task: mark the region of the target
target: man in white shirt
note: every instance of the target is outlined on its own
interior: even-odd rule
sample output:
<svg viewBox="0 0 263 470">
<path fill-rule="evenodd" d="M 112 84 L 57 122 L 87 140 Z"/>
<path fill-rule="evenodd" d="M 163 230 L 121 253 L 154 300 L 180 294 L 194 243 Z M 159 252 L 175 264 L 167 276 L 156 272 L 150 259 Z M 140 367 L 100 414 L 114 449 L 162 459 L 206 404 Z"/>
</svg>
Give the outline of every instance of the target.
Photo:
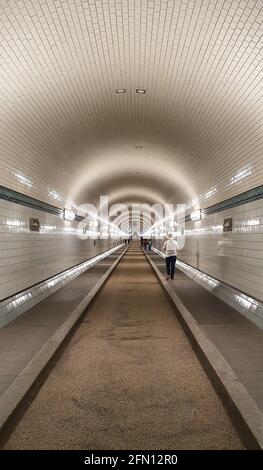
<svg viewBox="0 0 263 470">
<path fill-rule="evenodd" d="M 173 239 L 173 235 L 169 233 L 168 237 L 163 246 L 163 251 L 165 252 L 166 266 L 167 275 L 166 279 L 174 279 L 175 267 L 176 260 L 177 258 L 177 252 L 178 246 L 177 242 Z"/>
</svg>

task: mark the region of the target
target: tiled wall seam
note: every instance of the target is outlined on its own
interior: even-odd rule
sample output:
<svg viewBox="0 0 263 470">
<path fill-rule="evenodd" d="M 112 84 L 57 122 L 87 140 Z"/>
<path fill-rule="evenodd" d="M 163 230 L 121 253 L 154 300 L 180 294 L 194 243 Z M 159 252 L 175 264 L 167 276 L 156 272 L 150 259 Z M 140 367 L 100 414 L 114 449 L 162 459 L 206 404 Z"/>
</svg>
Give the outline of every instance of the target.
<svg viewBox="0 0 263 470">
<path fill-rule="evenodd" d="M 50 1 L 36 2 L 29 0 L 25 3 L 2 1 L 0 10 L 1 78 L 0 100 L 1 108 L 1 139 L 0 144 L 1 184 L 49 202 L 54 202 L 54 190 L 58 195 L 56 204 L 63 208 L 82 167 L 84 172 L 94 168 L 99 154 L 107 161 L 110 139 L 103 134 L 114 125 L 115 142 L 132 130 L 145 132 L 155 148 L 145 146 L 141 159 L 146 161 L 154 149 L 158 151 L 155 162 L 158 169 L 166 165 L 166 155 L 173 164 L 174 172 L 181 168 L 189 193 L 197 196 L 215 191 L 208 199 L 211 204 L 261 184 L 263 179 L 262 152 L 262 70 L 261 62 L 262 24 L 262 0 L 220 1 L 186 2 L 165 0 L 152 2 L 150 9 L 147 1 L 137 2 L 130 0 L 98 2 Z M 95 147 L 95 164 L 89 152 L 91 139 L 96 128 L 102 131 Z M 148 90 L 144 100 L 134 97 L 134 90 L 139 82 Z M 165 158 L 159 166 L 159 147 L 153 139 L 157 133 L 164 141 L 160 152 Z M 133 93 L 115 97 L 116 84 L 124 86 Z M 127 154 L 129 161 L 136 156 L 133 147 Z M 177 203 L 176 184 L 171 199 Z M 109 148 L 113 154 L 118 148 L 118 144 Z M 104 170 L 106 176 L 109 168 L 106 163 Z M 202 207 L 207 207 L 207 201 L 201 202 Z M 125 160 L 121 151 L 119 161 Z"/>
</svg>

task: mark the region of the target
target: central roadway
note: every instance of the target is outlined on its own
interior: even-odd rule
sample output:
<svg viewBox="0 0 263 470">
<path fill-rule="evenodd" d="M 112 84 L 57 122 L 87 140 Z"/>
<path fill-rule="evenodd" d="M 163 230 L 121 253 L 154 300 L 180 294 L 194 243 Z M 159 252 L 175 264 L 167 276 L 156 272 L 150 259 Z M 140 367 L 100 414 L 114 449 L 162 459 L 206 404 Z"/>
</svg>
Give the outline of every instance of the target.
<svg viewBox="0 0 263 470">
<path fill-rule="evenodd" d="M 6 449 L 205 449 L 239 449 L 243 446 L 231 422 L 205 373 L 180 325 L 170 304 L 139 247 L 134 242 L 87 313 L 86 317 L 6 445 Z"/>
</svg>

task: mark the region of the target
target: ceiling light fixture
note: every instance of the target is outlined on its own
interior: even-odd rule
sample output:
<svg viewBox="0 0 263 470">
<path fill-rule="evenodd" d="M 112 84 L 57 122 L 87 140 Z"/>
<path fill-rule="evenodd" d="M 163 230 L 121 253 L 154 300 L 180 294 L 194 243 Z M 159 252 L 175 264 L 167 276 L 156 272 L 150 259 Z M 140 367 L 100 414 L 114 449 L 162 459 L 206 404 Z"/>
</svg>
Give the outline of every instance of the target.
<svg viewBox="0 0 263 470">
<path fill-rule="evenodd" d="M 122 88 L 124 89 L 116 89 L 116 93 L 121 94 L 126 93 L 126 89 Z"/>
<path fill-rule="evenodd" d="M 197 221 L 201 219 L 201 209 L 200 209 L 193 211 L 190 215 L 190 217 L 192 221 Z"/>
<path fill-rule="evenodd" d="M 65 208 L 63 212 L 63 216 L 64 220 L 71 221 L 75 220 L 75 214 L 74 212 L 70 210 Z"/>
<path fill-rule="evenodd" d="M 146 90 L 144 89 L 137 88 L 136 91 L 137 94 L 145 94 L 146 92 Z"/>
</svg>

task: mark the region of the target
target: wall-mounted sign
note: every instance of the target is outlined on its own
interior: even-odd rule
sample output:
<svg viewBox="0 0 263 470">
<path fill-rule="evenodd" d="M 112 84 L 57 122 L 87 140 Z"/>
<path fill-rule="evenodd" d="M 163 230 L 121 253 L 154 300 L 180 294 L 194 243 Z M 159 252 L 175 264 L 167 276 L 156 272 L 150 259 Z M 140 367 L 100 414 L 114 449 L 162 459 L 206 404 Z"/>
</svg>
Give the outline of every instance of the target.
<svg viewBox="0 0 263 470">
<path fill-rule="evenodd" d="M 38 218 L 36 218 L 30 217 L 30 222 L 29 227 L 30 225 L 30 231 L 32 231 L 39 232 L 40 230 L 40 223 Z"/>
<path fill-rule="evenodd" d="M 223 227 L 223 231 L 225 232 L 232 231 L 232 218 L 226 218 L 225 220 L 224 218 Z"/>
</svg>

